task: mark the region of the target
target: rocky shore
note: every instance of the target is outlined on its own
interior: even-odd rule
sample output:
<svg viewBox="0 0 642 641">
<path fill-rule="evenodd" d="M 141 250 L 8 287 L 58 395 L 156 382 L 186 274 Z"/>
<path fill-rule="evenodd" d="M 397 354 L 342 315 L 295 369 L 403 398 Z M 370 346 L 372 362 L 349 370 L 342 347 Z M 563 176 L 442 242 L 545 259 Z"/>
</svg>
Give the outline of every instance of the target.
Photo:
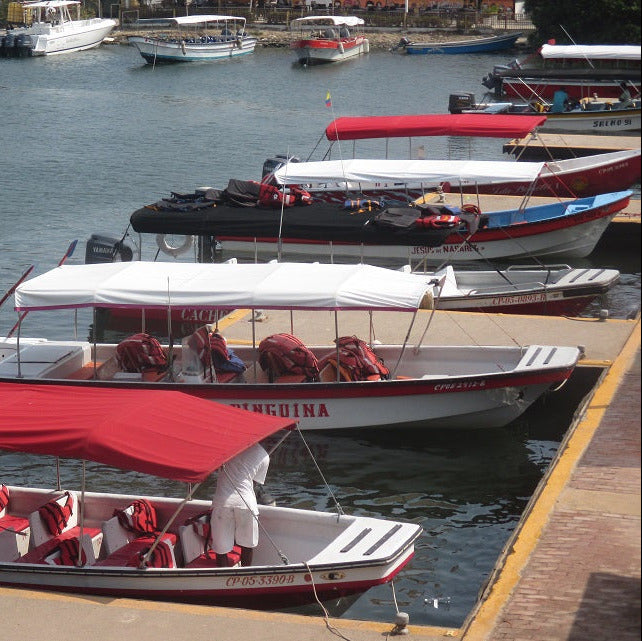
<svg viewBox="0 0 642 641">
<path fill-rule="evenodd" d="M 396 29 L 374 30 L 365 30 L 372 50 L 389 50 L 394 46 L 398 44 L 401 37 L 435 43 L 465 39 L 486 34 L 469 33 L 465 35 L 456 33 L 451 30 L 423 30 L 419 32 L 412 30 L 412 34 L 400 27 Z M 284 27 L 275 26 L 267 29 L 263 24 L 249 24 L 247 28 L 248 33 L 257 37 L 257 47 L 272 48 L 283 48 L 288 47 L 292 37 L 290 32 Z M 145 35 L 149 32 L 131 29 L 122 29 L 112 32 L 111 36 L 113 43 L 127 44 L 127 37 L 134 35 Z"/>
</svg>

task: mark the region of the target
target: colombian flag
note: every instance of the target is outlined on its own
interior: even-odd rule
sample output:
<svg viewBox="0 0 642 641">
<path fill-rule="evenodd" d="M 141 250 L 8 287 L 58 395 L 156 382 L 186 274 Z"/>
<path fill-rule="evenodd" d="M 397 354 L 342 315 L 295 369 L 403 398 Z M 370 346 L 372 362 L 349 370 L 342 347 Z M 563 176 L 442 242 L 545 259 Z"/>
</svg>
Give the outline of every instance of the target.
<svg viewBox="0 0 642 641">
<path fill-rule="evenodd" d="M 326 107 L 331 107 L 332 105 L 331 99 L 331 95 L 329 91 L 327 91 L 325 102 Z"/>
</svg>

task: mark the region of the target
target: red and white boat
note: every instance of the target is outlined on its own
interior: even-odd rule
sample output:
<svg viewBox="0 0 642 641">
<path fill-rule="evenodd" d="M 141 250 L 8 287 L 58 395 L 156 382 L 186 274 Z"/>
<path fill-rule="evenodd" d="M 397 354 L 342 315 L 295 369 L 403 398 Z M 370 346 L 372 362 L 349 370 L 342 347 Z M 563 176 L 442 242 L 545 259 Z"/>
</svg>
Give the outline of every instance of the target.
<svg viewBox="0 0 642 641">
<path fill-rule="evenodd" d="M 290 28 L 294 35 L 290 47 L 301 64 L 310 65 L 342 62 L 369 52 L 369 42 L 363 33 L 364 19 L 353 16 L 341 16 L 327 15 L 325 16 L 308 16 L 292 20 Z"/>
<path fill-rule="evenodd" d="M 640 182 L 641 173 L 640 148 L 575 158 L 537 163 L 519 163 L 519 165 L 530 165 L 534 172 L 527 177 L 516 176 L 500 180 L 501 170 L 493 180 L 480 177 L 476 181 L 460 185 L 457 180 L 450 181 L 447 187 L 450 191 L 502 195 L 560 196 L 565 198 L 591 196 L 607 192 L 624 190 Z M 547 120 L 547 116 L 498 114 L 463 113 L 459 114 L 430 114 L 387 116 L 341 117 L 327 125 L 324 135 L 331 144 L 324 157 L 331 158 L 334 143 L 338 141 L 353 141 L 352 156 L 358 158 L 357 141 L 362 140 L 445 136 L 468 137 L 523 138 L 529 135 L 536 137 L 537 131 Z M 364 197 L 403 199 L 420 197 L 427 184 L 390 180 L 377 185 L 348 185 L 344 188 L 312 186 L 311 190 L 315 197 L 334 202 L 342 202 L 347 198 L 359 197 L 360 189 Z M 273 160 L 269 165 L 271 170 L 278 165 Z M 514 164 L 509 159 L 506 164 Z"/>
<path fill-rule="evenodd" d="M 640 45 L 558 45 L 551 43 L 542 46 L 538 52 L 520 60 L 515 60 L 506 65 L 496 66 L 482 81 L 483 85 L 494 92 L 498 99 L 505 96 L 529 99 L 533 97 L 551 99 L 557 90 L 564 89 L 570 97 L 578 100 L 596 95 L 607 98 L 618 98 L 622 92 L 620 82 L 628 82 L 640 93 L 641 49 Z"/>
<path fill-rule="evenodd" d="M 211 502 L 191 499 L 198 485 L 237 454 L 278 431 L 295 427 L 294 419 L 260 415 L 212 403 L 178 392 L 107 387 L 77 388 L 71 396 L 66 386 L 17 383 L 0 385 L 0 450 L 77 459 L 84 483 L 84 461 L 88 461 L 186 483 L 184 499 L 85 491 L 87 487 L 59 489 L 47 489 L 0 485 L 0 584 L 5 586 L 118 597 L 179 601 L 259 609 L 288 608 L 331 600 L 336 608 L 376 585 L 391 581 L 411 559 L 422 528 L 415 524 L 345 514 L 337 504 L 337 513 L 259 505 L 259 542 L 249 566 L 218 567 L 215 554 L 209 549 L 206 535 Z M 130 518 L 136 506 L 148 507 L 145 527 Z M 44 515 L 53 511 L 61 518 L 52 524 Z M 228 565 L 237 561 L 237 548 L 228 554 Z"/>
<path fill-rule="evenodd" d="M 64 384 L 69 391 L 88 388 L 168 389 L 251 410 L 296 419 L 303 430 L 328 430 L 385 427 L 491 427 L 509 424 L 546 392 L 569 378 L 580 356 L 579 348 L 563 346 L 437 346 L 398 344 L 375 345 L 376 356 L 362 344 L 360 354 L 344 352 L 338 326 L 348 336 L 361 333 L 372 344 L 376 312 L 406 312 L 411 318 L 408 337 L 416 320 L 420 309 L 432 307 L 432 284 L 413 274 L 365 265 L 267 263 L 263 264 L 129 263 L 61 266 L 19 285 L 14 292 L 18 312 L 88 308 L 166 310 L 170 326 L 172 311 L 186 307 L 220 310 L 221 314 L 235 309 L 268 310 L 279 321 L 243 323 L 248 338 L 235 342 L 234 353 L 246 366 L 245 372 L 217 371 L 206 349 L 208 328 L 201 328 L 177 344 L 156 348 L 153 368 L 129 366 L 117 345 L 23 337 L 0 339 L 0 383 Z M 279 332 L 296 333 L 297 323 L 328 322 L 334 316 L 335 342 L 297 347 L 295 360 L 307 359 L 299 368 L 278 367 L 267 357 L 262 338 L 270 344 L 283 337 Z M 357 359 L 361 365 L 359 371 L 350 367 Z M 295 359 L 291 351 L 285 360 Z M 395 314 L 396 325 L 402 315 Z"/>
</svg>

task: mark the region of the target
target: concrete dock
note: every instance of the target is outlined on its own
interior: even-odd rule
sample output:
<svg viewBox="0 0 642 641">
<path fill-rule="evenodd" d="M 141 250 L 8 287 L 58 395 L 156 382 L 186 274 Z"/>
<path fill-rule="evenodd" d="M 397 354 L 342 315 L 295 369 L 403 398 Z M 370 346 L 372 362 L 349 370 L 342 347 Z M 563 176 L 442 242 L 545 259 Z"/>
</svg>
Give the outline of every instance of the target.
<svg viewBox="0 0 642 641">
<path fill-rule="evenodd" d="M 592 397 L 579 409 L 551 467 L 539 485 L 477 603 L 461 628 L 451 629 L 409 625 L 409 637 L 430 641 L 449 638 L 465 641 L 627 641 L 640 638 L 640 322 L 553 318 L 436 312 L 429 332 L 453 344 L 470 341 L 471 336 L 491 337 L 494 344 L 528 341 L 567 344 L 585 344 L 587 364 L 604 366 L 605 372 Z M 0 588 L 4 612 L 0 640 L 48 638 L 52 641 L 119 641 L 135 637 L 141 641 L 213 639 L 220 641 L 328 641 L 337 637 L 351 641 L 372 641 L 390 636 L 394 623 L 326 619 L 320 609 L 318 617 L 74 595 Z M 225 333 L 231 342 L 251 340 L 250 312 L 237 311 L 225 324 Z M 327 325 L 313 325 L 297 314 L 294 319 L 296 333 L 307 342 L 313 333 L 316 342 L 335 330 L 329 315 Z M 377 339 L 396 338 L 405 331 L 406 324 L 393 317 L 380 323 Z M 261 335 L 271 334 L 284 313 L 271 313 L 255 326 Z M 430 312 L 422 312 L 418 325 L 422 330 Z"/>
<path fill-rule="evenodd" d="M 504 153 L 520 156 L 522 160 L 540 161 L 550 159 L 549 153 L 558 160 L 631 149 L 640 149 L 640 135 L 599 135 L 539 133 L 535 136 L 529 135 L 521 139 L 513 139 L 506 143 L 502 149 Z"/>
</svg>

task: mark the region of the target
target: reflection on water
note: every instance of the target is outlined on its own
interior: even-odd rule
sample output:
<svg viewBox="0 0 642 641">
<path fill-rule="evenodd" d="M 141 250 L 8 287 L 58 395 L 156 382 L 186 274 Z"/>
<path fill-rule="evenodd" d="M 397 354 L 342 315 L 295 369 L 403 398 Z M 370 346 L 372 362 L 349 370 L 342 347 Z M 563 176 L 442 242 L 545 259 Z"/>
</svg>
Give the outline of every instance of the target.
<svg viewBox="0 0 642 641">
<path fill-rule="evenodd" d="M 393 430 L 324 434 L 313 433 L 291 434 L 272 454 L 266 489 L 279 504 L 304 509 L 335 511 L 334 496 L 346 513 L 413 521 L 423 526 L 424 532 L 416 544 L 416 556 L 394 582 L 399 608 L 409 613 L 412 624 L 459 626 L 469 612 L 483 583 L 554 454 L 578 404 L 596 380 L 597 370 L 580 370 L 575 373 L 561 394 L 554 394 L 540 400 L 522 418 L 506 428 L 494 430 L 430 431 Z M 88 463 L 86 473 L 88 490 L 118 492 L 183 497 L 186 488 L 181 484 L 136 473 L 119 471 Z M 0 456 L 3 483 L 54 487 L 56 475 L 54 459 L 6 453 Z M 350 618 L 392 621 L 395 609 L 390 585 L 377 586 L 358 599 L 344 614 Z M 65 460 L 60 468 L 64 487 L 79 487 L 81 479 L 80 463 Z M 207 499 L 213 494 L 214 480 L 210 479 L 197 490 L 196 498 Z M 275 437 L 265 442 L 269 449 L 279 439 Z M 326 488 L 318 469 L 329 484 Z M 309 456 L 310 449 L 319 468 Z"/>
</svg>

